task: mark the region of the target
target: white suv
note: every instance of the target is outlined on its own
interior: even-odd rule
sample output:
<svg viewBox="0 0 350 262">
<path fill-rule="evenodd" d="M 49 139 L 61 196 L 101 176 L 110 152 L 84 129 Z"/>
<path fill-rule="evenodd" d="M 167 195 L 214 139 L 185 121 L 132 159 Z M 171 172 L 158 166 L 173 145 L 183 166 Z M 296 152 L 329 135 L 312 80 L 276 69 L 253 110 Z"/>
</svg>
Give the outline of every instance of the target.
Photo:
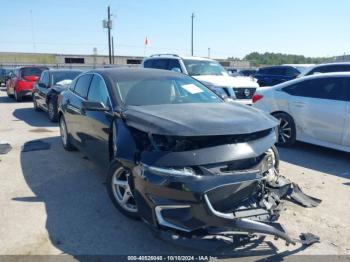
<svg viewBox="0 0 350 262">
<path fill-rule="evenodd" d="M 234 100 L 241 103 L 251 105 L 252 103 L 252 97 L 256 90 L 259 86 L 253 78 L 242 76 L 230 76 L 228 73 L 217 61 L 205 58 L 193 57 L 186 57 L 170 54 L 161 54 L 159 55 L 153 55 L 143 60 L 141 66 L 145 68 L 153 68 L 180 72 L 191 76 L 201 82 L 218 95 L 226 100 Z"/>
</svg>

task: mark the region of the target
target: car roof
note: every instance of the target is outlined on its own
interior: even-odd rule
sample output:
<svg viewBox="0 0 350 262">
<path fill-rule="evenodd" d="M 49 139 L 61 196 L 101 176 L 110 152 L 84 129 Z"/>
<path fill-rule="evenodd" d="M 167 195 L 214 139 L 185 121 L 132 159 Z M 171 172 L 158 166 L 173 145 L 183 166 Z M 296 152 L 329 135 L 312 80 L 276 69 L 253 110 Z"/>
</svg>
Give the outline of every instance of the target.
<svg viewBox="0 0 350 262">
<path fill-rule="evenodd" d="M 145 60 L 152 59 L 183 59 L 190 60 L 207 61 L 215 61 L 215 60 L 207 58 L 202 57 L 190 56 L 184 56 L 173 54 L 154 54 L 156 55 L 152 55 L 146 58 L 145 59 Z"/>
<path fill-rule="evenodd" d="M 350 62 L 337 62 L 335 63 L 328 63 L 318 64 L 313 67 L 316 67 L 322 66 L 335 65 L 350 65 Z"/>
<path fill-rule="evenodd" d="M 38 66 L 34 65 L 32 66 L 23 66 L 15 68 L 15 69 L 19 69 L 32 68 L 49 68 L 49 67 L 42 65 L 44 66 Z"/>
<path fill-rule="evenodd" d="M 333 66 L 346 65 L 350 65 L 350 62 L 339 62 L 337 63 L 327 63 L 319 64 L 312 66 L 306 70 L 306 71 L 302 73 L 302 75 L 306 75 L 307 74 L 313 70 L 317 68 L 328 66 Z"/>
<path fill-rule="evenodd" d="M 350 79 L 350 72 L 333 72 L 331 73 L 325 73 L 307 76 L 302 77 L 294 79 L 294 80 L 287 81 L 277 85 L 269 87 L 269 88 L 276 89 L 277 89 L 294 84 L 308 80 L 324 78 L 331 77 L 349 77 Z"/>
<path fill-rule="evenodd" d="M 295 68 L 295 66 L 289 65 L 276 65 L 274 66 L 267 66 L 259 68 L 260 69 L 265 69 L 278 68 L 282 68 L 291 67 Z"/>
<path fill-rule="evenodd" d="M 48 69 L 50 70 L 46 70 L 44 71 L 49 71 L 54 73 L 55 72 L 83 72 L 83 70 L 77 69 Z"/>
<path fill-rule="evenodd" d="M 128 77 L 132 78 L 134 76 L 144 77 L 151 76 L 172 77 L 177 76 L 184 76 L 183 74 L 176 72 L 175 72 L 168 70 L 155 69 L 143 68 L 102 68 L 93 70 L 85 73 L 98 73 L 102 75 L 107 75 L 113 77 Z"/>
</svg>

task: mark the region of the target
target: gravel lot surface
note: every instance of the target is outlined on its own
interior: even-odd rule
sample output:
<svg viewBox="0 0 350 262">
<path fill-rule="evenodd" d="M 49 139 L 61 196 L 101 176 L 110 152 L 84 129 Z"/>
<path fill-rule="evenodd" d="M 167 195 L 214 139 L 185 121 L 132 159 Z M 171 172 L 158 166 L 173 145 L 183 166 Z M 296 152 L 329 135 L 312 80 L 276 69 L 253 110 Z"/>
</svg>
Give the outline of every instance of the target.
<svg viewBox="0 0 350 262">
<path fill-rule="evenodd" d="M 50 122 L 44 112 L 34 112 L 31 100 L 19 104 L 6 97 L 5 91 L 0 91 L 0 140 L 9 141 L 13 148 L 8 154 L 0 155 L 0 254 L 67 254 L 71 255 L 88 254 L 127 254 L 186 254 L 201 253 L 192 249 L 181 247 L 156 239 L 142 222 L 130 220 L 123 216 L 112 206 L 105 189 L 105 171 L 87 159 L 79 152 L 65 152 L 60 143 L 58 126 Z M 285 210 L 281 216 L 280 221 L 292 236 L 297 236 L 302 232 L 311 232 L 321 237 L 321 242 L 305 249 L 295 246 L 286 247 L 283 241 L 268 237 L 263 241 L 238 251 L 229 246 L 215 255 L 224 254 L 233 257 L 237 255 L 267 255 L 280 254 L 285 257 L 294 254 L 320 254 L 339 255 L 350 254 L 350 210 L 349 206 L 350 194 L 350 154 L 310 145 L 300 143 L 289 149 L 280 149 L 282 173 L 300 185 L 306 193 L 324 200 L 318 208 L 306 209 L 291 203 L 286 203 Z M 50 150 L 30 152 L 20 152 L 24 143 L 37 139 L 50 143 Z"/>
</svg>

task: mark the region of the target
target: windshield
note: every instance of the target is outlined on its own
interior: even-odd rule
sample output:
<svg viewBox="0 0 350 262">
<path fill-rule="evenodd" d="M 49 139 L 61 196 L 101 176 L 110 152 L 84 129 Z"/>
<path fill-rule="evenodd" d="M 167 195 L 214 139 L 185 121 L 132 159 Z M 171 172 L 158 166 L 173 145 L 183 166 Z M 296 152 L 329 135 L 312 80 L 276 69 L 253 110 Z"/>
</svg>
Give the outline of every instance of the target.
<svg viewBox="0 0 350 262">
<path fill-rule="evenodd" d="M 120 98 L 125 105 L 139 106 L 152 105 L 173 104 L 196 103 L 218 103 L 223 101 L 221 99 L 203 85 L 187 76 L 182 76 L 174 77 L 164 76 L 144 78 L 137 79 L 137 75 L 133 78 L 120 80 L 116 82 L 117 94 L 118 92 Z"/>
<path fill-rule="evenodd" d="M 219 63 L 215 61 L 197 60 L 190 60 L 184 59 L 184 63 L 188 73 L 190 76 L 211 75 L 221 75 L 228 76 L 227 72 Z"/>
<path fill-rule="evenodd" d="M 52 73 L 53 77 L 53 85 L 67 85 L 71 83 L 81 72 L 79 71 L 69 71 L 67 72 L 56 72 Z"/>
<path fill-rule="evenodd" d="M 44 67 L 28 67 L 26 68 L 22 68 L 21 71 L 21 75 L 22 77 L 31 76 L 40 76 L 41 74 L 44 70 L 48 70 L 48 68 Z"/>
</svg>

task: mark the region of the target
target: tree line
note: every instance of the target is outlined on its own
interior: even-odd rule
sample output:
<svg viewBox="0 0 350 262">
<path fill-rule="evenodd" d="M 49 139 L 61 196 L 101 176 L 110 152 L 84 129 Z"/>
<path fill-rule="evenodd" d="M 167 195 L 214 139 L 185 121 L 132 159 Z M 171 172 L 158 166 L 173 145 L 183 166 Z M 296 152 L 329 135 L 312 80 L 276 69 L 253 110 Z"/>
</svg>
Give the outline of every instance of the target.
<svg viewBox="0 0 350 262">
<path fill-rule="evenodd" d="M 323 63 L 328 61 L 332 58 L 326 57 L 306 57 L 302 55 L 296 55 L 277 53 L 268 53 L 270 52 L 262 53 L 254 52 L 245 56 L 244 59 L 249 61 L 250 62 L 252 66 L 270 65 L 293 64 L 314 64 Z"/>
</svg>

